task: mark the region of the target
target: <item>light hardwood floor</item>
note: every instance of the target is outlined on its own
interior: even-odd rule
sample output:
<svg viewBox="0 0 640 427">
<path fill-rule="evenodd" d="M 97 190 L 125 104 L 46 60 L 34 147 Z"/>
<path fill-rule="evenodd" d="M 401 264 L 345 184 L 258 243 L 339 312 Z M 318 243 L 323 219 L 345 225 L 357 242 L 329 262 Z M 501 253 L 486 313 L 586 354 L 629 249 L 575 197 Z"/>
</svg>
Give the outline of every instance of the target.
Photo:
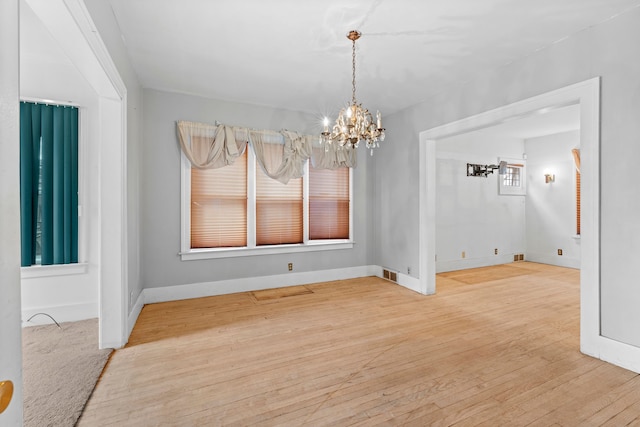
<svg viewBox="0 0 640 427">
<path fill-rule="evenodd" d="M 437 278 L 437 296 L 422 296 L 390 282 L 371 277 L 251 293 L 243 293 L 144 306 L 127 347 L 114 353 L 80 420 L 79 426 L 140 426 L 279 425 L 292 426 L 395 425 L 517 426 L 640 425 L 640 375 L 580 354 L 579 349 L 579 271 L 530 263 L 515 264 L 440 274 Z"/>
</svg>

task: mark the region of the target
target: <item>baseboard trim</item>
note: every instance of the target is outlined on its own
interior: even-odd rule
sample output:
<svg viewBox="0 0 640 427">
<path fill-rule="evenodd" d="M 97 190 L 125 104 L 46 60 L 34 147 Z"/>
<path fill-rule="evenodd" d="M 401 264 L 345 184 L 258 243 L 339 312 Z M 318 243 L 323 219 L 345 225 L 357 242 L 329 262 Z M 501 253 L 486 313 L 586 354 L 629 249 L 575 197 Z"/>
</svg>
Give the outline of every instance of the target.
<svg viewBox="0 0 640 427">
<path fill-rule="evenodd" d="M 418 293 L 425 294 L 421 289 L 420 284 L 420 280 L 411 276 L 401 273 L 395 270 L 383 267 L 378 266 L 374 266 L 375 270 L 375 274 L 377 277 L 384 278 L 383 269 L 386 269 L 392 272 L 396 272 L 396 279 L 395 283 L 401 286 Z"/>
<path fill-rule="evenodd" d="M 443 261 L 436 261 L 436 273 L 439 273 L 453 271 L 498 265 L 505 264 L 513 262 L 513 254 L 505 254 L 503 255 L 499 255 L 477 258 L 469 258 L 457 260 Z"/>
<path fill-rule="evenodd" d="M 581 343 L 581 350 L 583 353 L 620 367 L 640 374 L 640 347 L 638 347 L 601 336 L 598 336 L 592 344 Z"/>
<path fill-rule="evenodd" d="M 128 338 L 131 334 L 138 318 L 144 306 L 144 289 L 138 296 L 137 300 L 132 308 L 127 321 L 127 341 L 128 343 Z"/>
<path fill-rule="evenodd" d="M 531 253 L 527 252 L 526 257 L 527 261 L 562 267 L 577 269 L 580 269 L 581 265 L 580 259 L 566 257 L 562 256 Z"/>
<path fill-rule="evenodd" d="M 47 306 L 35 308 L 22 308 L 22 326 L 25 327 L 55 323 L 48 316 L 42 315 L 35 316 L 31 321 L 27 322 L 28 319 L 38 313 L 45 313 L 53 317 L 57 323 L 84 320 L 99 317 L 99 311 L 97 303 L 88 303 L 74 304 L 55 306 Z"/>
<path fill-rule="evenodd" d="M 376 266 L 360 266 L 337 269 L 282 274 L 269 276 L 253 277 L 180 285 L 160 287 L 148 287 L 143 290 L 143 298 L 144 304 L 172 301 L 251 291 L 322 282 L 349 279 L 376 275 L 381 268 Z"/>
</svg>

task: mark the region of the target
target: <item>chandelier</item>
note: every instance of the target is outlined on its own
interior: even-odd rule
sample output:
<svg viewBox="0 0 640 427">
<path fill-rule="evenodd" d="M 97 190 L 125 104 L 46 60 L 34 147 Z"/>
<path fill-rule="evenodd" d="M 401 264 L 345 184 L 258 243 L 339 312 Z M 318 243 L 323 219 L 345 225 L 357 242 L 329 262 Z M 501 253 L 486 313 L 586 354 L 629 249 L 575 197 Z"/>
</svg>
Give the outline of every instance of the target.
<svg viewBox="0 0 640 427">
<path fill-rule="evenodd" d="M 357 148 L 362 140 L 365 142 L 367 148 L 371 149 L 371 153 L 373 156 L 373 149 L 379 146 L 379 142 L 384 140 L 385 136 L 385 130 L 382 126 L 382 116 L 378 110 L 375 122 L 370 111 L 357 102 L 356 97 L 356 57 L 355 42 L 361 37 L 361 33 L 356 30 L 352 30 L 347 34 L 347 38 L 352 41 L 352 99 L 350 105 L 340 110 L 339 115 L 331 131 L 329 131 L 329 119 L 324 117 L 324 128 L 319 141 L 324 144 L 338 143 L 340 147 L 353 148 Z"/>
</svg>

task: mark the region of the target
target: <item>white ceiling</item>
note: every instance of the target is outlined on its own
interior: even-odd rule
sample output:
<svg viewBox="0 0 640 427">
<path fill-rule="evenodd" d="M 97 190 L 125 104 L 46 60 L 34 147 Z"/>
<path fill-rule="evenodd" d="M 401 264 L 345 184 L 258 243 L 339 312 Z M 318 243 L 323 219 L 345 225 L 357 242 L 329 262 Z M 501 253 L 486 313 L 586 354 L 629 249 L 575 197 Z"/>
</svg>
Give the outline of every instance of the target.
<svg viewBox="0 0 640 427">
<path fill-rule="evenodd" d="M 357 44 L 357 97 L 367 108 L 388 114 L 423 101 L 448 85 L 464 83 L 478 73 L 500 67 L 639 5 L 640 0 L 336 0 L 311 1 L 290 0 L 110 0 L 131 60 L 144 87 L 309 112 L 319 115 L 332 115 L 351 98 L 351 43 L 345 36 L 350 29 L 358 29 L 364 34 Z"/>
</svg>

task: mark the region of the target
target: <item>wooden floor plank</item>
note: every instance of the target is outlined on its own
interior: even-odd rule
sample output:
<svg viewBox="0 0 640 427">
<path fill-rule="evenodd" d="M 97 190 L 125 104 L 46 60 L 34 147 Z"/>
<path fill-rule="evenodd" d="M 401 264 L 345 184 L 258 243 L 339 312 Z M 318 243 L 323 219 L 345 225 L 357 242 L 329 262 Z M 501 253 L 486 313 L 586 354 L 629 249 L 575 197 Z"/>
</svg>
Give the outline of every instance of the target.
<svg viewBox="0 0 640 427">
<path fill-rule="evenodd" d="M 147 305 L 142 311 L 127 346 L 113 354 L 81 418 L 79 426 L 216 425 L 318 426 L 377 425 L 489 425 L 612 425 L 637 424 L 640 414 L 640 376 L 579 353 L 579 271 L 525 262 L 506 265 L 437 275 L 437 295 L 423 296 L 381 279 L 372 277 L 253 292 Z"/>
</svg>

